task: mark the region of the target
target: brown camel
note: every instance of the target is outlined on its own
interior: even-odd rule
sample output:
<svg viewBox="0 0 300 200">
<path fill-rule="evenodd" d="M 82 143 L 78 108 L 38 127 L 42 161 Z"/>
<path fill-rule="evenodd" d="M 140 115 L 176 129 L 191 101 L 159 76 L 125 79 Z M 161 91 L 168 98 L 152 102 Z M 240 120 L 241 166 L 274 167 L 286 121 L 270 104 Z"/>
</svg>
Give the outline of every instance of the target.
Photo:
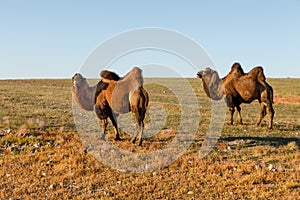
<svg viewBox="0 0 300 200">
<path fill-rule="evenodd" d="M 141 145 L 142 141 L 142 136 L 144 128 L 144 121 L 146 110 L 148 105 L 149 99 L 147 91 L 143 87 L 143 83 L 142 70 L 136 67 L 134 67 L 129 73 L 124 76 L 124 78 L 118 81 L 110 79 L 112 72 L 105 70 L 101 72 L 102 81 L 108 84 L 107 88 L 103 89 L 96 97 L 96 102 L 94 108 L 97 115 L 102 123 L 102 132 L 104 136 L 107 125 L 107 118 L 110 118 L 115 129 L 116 136 L 116 140 L 120 139 L 117 124 L 116 118 L 115 116 L 119 114 L 124 114 L 130 112 L 134 113 L 139 128 L 132 140 L 133 144 L 138 136 L 138 145 Z"/>
<path fill-rule="evenodd" d="M 115 141 L 120 139 L 116 118 L 117 114 L 122 114 L 130 112 L 130 111 L 134 113 L 139 127 L 139 130 L 131 141 L 134 143 L 139 135 L 138 145 L 141 145 L 142 141 L 142 136 L 144 128 L 144 119 L 149 100 L 148 93 L 143 87 L 143 81 L 142 72 L 139 68 L 135 67 L 122 79 L 116 74 L 107 70 L 102 71 L 101 74 L 102 79 L 96 86 L 90 86 L 85 78 L 80 74 L 75 74 L 72 78 L 73 85 L 72 92 L 74 99 L 81 108 L 88 111 L 95 111 L 102 124 L 102 137 L 104 137 L 107 125 L 107 118 L 110 118 L 115 129 L 116 136 Z"/>
<path fill-rule="evenodd" d="M 206 69 L 197 73 L 198 77 L 202 79 L 204 89 L 207 95 L 214 100 L 218 100 L 222 99 L 225 94 L 225 100 L 230 112 L 230 124 L 233 124 L 233 115 L 236 108 L 238 115 L 238 122 L 242 124 L 241 109 L 240 104 L 245 103 L 250 103 L 254 100 L 258 100 L 260 104 L 260 117 L 257 123 L 258 126 L 266 114 L 268 109 L 269 117 L 269 123 L 268 128 L 272 129 L 273 121 L 274 113 L 275 113 L 272 105 L 273 101 L 273 90 L 271 86 L 266 82 L 262 67 L 257 67 L 253 68 L 250 72 L 244 73 L 243 69 L 239 63 L 234 63 L 229 74 L 222 79 L 220 79 L 218 73 L 210 68 L 206 68 Z"/>
</svg>

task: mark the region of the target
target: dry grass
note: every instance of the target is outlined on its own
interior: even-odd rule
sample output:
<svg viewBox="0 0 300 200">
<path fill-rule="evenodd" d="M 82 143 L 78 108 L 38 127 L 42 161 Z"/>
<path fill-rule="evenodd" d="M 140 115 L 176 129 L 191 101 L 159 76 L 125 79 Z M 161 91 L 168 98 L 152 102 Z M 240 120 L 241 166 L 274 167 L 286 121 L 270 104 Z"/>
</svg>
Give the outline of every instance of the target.
<svg viewBox="0 0 300 200">
<path fill-rule="evenodd" d="M 296 95 L 291 95 L 285 94 L 287 95 L 279 94 L 275 94 L 274 101 L 276 103 L 281 104 L 292 105 L 299 106 L 300 104 L 300 96 Z"/>
<path fill-rule="evenodd" d="M 300 191 L 300 123 L 299 119 L 300 113 L 299 104 L 286 103 L 286 100 L 278 101 L 286 97 L 293 102 L 298 102 L 300 95 L 300 79 L 272 79 L 268 80 L 274 89 L 275 97 L 275 123 L 272 131 L 266 129 L 266 119 L 261 127 L 254 126 L 258 116 L 259 108 L 258 103 L 241 106 L 245 124 L 230 126 L 225 124 L 222 131 L 222 135 L 213 151 L 208 156 L 199 159 L 199 151 L 210 121 L 211 111 L 209 99 L 203 95 L 201 80 L 195 79 L 189 79 L 198 99 L 201 114 L 198 130 L 195 136 L 195 140 L 181 156 L 171 164 L 159 170 L 143 173 L 128 173 L 116 170 L 98 161 L 91 152 L 86 153 L 87 149 L 76 131 L 72 111 L 72 102 L 70 88 L 71 80 L 30 80 L 0 81 L 0 110 L 0 199 L 177 199 L 299 199 Z M 145 85 L 150 94 L 151 105 L 161 101 L 167 115 L 167 119 L 160 133 L 146 140 L 141 147 L 135 146 L 129 142 L 131 136 L 122 133 L 123 140 L 119 142 L 112 141 L 113 134 L 108 134 L 108 139 L 117 146 L 130 152 L 153 152 L 166 146 L 175 135 L 178 125 L 180 110 L 176 99 L 172 91 L 159 85 Z M 176 79 L 164 80 L 173 82 L 176 84 Z"/>
</svg>

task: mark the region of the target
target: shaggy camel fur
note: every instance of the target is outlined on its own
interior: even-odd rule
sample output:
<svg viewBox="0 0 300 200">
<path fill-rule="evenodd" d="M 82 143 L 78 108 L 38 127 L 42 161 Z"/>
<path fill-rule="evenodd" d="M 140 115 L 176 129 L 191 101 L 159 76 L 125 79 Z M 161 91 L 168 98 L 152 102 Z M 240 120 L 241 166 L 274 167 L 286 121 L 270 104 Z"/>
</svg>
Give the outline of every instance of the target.
<svg viewBox="0 0 300 200">
<path fill-rule="evenodd" d="M 229 74 L 222 79 L 220 79 L 218 73 L 210 68 L 206 68 L 206 69 L 197 73 L 198 77 L 202 79 L 204 89 L 207 95 L 214 100 L 221 100 L 225 94 L 225 100 L 230 112 L 230 124 L 233 124 L 233 115 L 236 108 L 238 115 L 238 122 L 242 124 L 241 109 L 240 104 L 245 103 L 250 103 L 254 100 L 258 100 L 260 104 L 260 117 L 257 123 L 258 126 L 266 114 L 268 109 L 269 117 L 269 123 L 268 128 L 272 129 L 273 121 L 274 113 L 275 113 L 272 105 L 273 101 L 273 90 L 271 86 L 267 83 L 263 71 L 263 67 L 257 67 L 253 68 L 250 72 L 244 73 L 243 69 L 239 63 L 234 63 Z"/>
<path fill-rule="evenodd" d="M 138 136 L 138 145 L 142 145 L 142 136 L 144 128 L 144 121 L 146 110 L 148 105 L 149 99 L 147 91 L 143 87 L 143 81 L 142 72 L 139 68 L 135 67 L 128 73 L 124 77 L 124 78 L 118 81 L 111 79 L 112 72 L 105 70 L 101 72 L 102 82 L 108 83 L 107 88 L 103 89 L 98 95 L 97 93 L 96 102 L 94 108 L 97 115 L 102 123 L 102 133 L 104 136 L 107 125 L 107 118 L 110 118 L 115 129 L 116 136 L 116 140 L 120 139 L 117 124 L 116 118 L 115 116 L 119 114 L 124 114 L 130 112 L 134 113 L 139 128 L 131 142 L 135 143 Z"/>
</svg>

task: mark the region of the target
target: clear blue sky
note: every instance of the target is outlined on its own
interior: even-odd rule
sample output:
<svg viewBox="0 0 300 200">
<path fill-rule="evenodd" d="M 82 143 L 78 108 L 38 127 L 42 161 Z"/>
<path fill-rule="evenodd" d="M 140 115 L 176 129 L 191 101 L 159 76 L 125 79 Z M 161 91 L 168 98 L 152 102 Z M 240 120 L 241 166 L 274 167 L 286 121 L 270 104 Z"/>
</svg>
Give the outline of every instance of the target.
<svg viewBox="0 0 300 200">
<path fill-rule="evenodd" d="M 74 0 L 64 1 L 56 0 L 46 1 L 34 0 L 18 1 L 14 0 L 8 1 L 0 0 L 0 79 L 17 78 L 70 78 L 75 72 L 79 71 L 82 64 L 91 52 L 101 43 L 113 36 L 125 31 L 145 27 L 160 27 L 175 30 L 190 37 L 204 48 L 211 58 L 222 76 L 226 74 L 233 62 L 239 61 L 247 72 L 252 66 L 263 65 L 267 77 L 300 77 L 300 0 L 213 0 L 134 0 L 80 1 Z"/>
</svg>

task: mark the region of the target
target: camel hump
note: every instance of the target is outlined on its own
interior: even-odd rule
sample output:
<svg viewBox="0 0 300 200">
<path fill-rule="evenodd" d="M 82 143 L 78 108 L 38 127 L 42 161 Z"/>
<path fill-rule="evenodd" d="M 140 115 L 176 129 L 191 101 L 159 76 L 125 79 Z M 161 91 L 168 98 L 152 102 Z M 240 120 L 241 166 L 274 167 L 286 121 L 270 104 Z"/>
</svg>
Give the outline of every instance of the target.
<svg viewBox="0 0 300 200">
<path fill-rule="evenodd" d="M 104 71 L 101 71 L 100 75 L 102 79 L 106 79 L 110 80 L 119 81 L 120 79 L 120 77 L 115 73 L 111 71 L 107 70 L 102 70 Z"/>
<path fill-rule="evenodd" d="M 260 82 L 265 82 L 266 78 L 264 74 L 263 68 L 260 66 L 256 66 L 258 67 L 254 67 L 248 74 L 250 74 L 248 75 L 259 81 Z"/>
<path fill-rule="evenodd" d="M 229 73 L 223 78 L 223 82 L 228 83 L 234 81 L 238 81 L 236 80 L 243 76 L 245 75 L 244 71 L 241 66 L 240 63 L 237 62 L 233 64 Z"/>
<path fill-rule="evenodd" d="M 121 81 L 117 82 L 119 83 L 117 84 L 122 83 L 133 86 L 134 84 L 135 88 L 137 88 L 143 86 L 143 78 L 142 71 L 141 69 L 137 67 L 133 67 L 131 71 L 126 74 Z"/>
<path fill-rule="evenodd" d="M 236 73 L 241 75 L 245 75 L 244 71 L 240 64 L 240 63 L 237 62 L 233 64 L 231 68 L 231 71 L 237 72 Z"/>
<path fill-rule="evenodd" d="M 143 80 L 142 71 L 139 67 L 134 67 L 131 71 L 126 74 L 120 81 L 114 82 L 116 83 L 111 97 L 112 107 L 115 112 L 120 113 L 126 113 L 129 111 L 130 107 L 128 106 L 131 95 L 133 95 L 136 90 L 143 86 Z"/>
<path fill-rule="evenodd" d="M 230 70 L 229 75 L 232 77 L 230 78 L 236 79 L 234 78 L 239 78 L 244 75 L 245 75 L 244 71 L 240 64 L 240 63 L 237 62 L 233 64 L 231 68 L 231 72 Z"/>
</svg>

